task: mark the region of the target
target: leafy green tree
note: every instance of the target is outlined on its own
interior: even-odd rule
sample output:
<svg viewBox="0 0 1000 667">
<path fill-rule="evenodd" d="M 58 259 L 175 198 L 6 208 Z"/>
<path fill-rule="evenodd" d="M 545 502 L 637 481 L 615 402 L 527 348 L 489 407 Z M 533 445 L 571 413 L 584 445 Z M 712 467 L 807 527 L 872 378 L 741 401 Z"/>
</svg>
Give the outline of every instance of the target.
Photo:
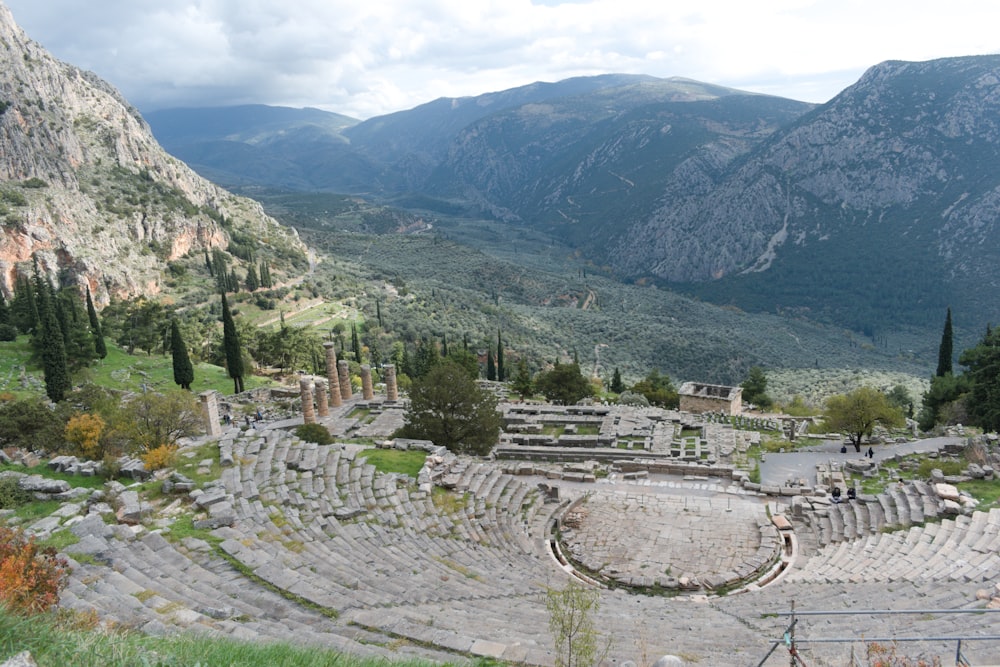
<svg viewBox="0 0 1000 667">
<path fill-rule="evenodd" d="M 748 374 L 744 382 L 740 385 L 743 391 L 742 395 L 744 402 L 752 403 L 762 408 L 769 408 L 774 403 L 766 392 L 767 388 L 767 378 L 764 370 L 758 366 L 754 366 L 749 369 Z"/>
<path fill-rule="evenodd" d="M 969 418 L 972 424 L 982 427 L 985 431 L 995 431 L 1000 429 L 1000 329 L 988 328 L 986 333 L 977 345 L 964 351 L 960 356 L 960 363 L 967 368 L 964 374 L 967 379 L 969 390 L 967 406 Z"/>
<path fill-rule="evenodd" d="M 619 369 L 615 367 L 609 387 L 610 391 L 616 394 L 621 394 L 625 389 Z"/>
<path fill-rule="evenodd" d="M 234 393 L 241 393 L 244 389 L 243 377 L 244 373 L 244 367 L 240 343 L 235 324 L 225 294 L 222 292 L 223 345 L 228 375 L 234 380 Z"/>
<path fill-rule="evenodd" d="M 679 407 L 679 395 L 667 374 L 661 375 L 657 369 L 652 369 L 644 379 L 634 384 L 630 391 L 645 396 L 651 405 L 672 409 Z"/>
<path fill-rule="evenodd" d="M 414 380 L 409 393 L 410 404 L 405 416 L 405 424 L 399 433 L 404 437 L 430 440 L 456 453 L 471 454 L 483 456 L 489 453 L 498 440 L 501 426 L 501 416 L 497 409 L 497 399 L 490 393 L 483 391 L 465 369 L 445 361 L 431 369 L 424 377 Z"/>
<path fill-rule="evenodd" d="M 174 382 L 182 388 L 190 391 L 192 382 L 194 381 L 194 368 L 189 356 L 187 347 L 182 337 L 177 321 L 173 320 L 171 323 L 171 347 Z"/>
<path fill-rule="evenodd" d="M 445 358 L 447 362 L 454 364 L 464 369 L 471 379 L 475 380 L 479 378 L 480 370 L 477 357 L 471 352 L 465 348 L 452 346 Z"/>
<path fill-rule="evenodd" d="M 551 370 L 539 373 L 534 382 L 536 390 L 541 393 L 551 402 L 566 405 L 572 405 L 585 398 L 593 395 L 593 388 L 589 381 L 583 376 L 577 363 L 561 364 L 557 362 Z"/>
<path fill-rule="evenodd" d="M 29 450 L 52 449 L 53 445 L 62 441 L 66 424 L 72 410 L 65 402 L 53 407 L 48 404 L 40 395 L 11 401 L 0 402 L 0 448 L 17 447 Z"/>
<path fill-rule="evenodd" d="M 826 427 L 829 431 L 846 433 L 857 452 L 861 452 L 861 443 L 864 437 L 870 437 L 875 427 L 879 425 L 886 427 L 898 427 L 904 424 L 903 416 L 900 410 L 890 404 L 885 394 L 870 387 L 861 387 L 847 394 L 833 396 L 827 399 L 825 417 Z"/>
<path fill-rule="evenodd" d="M 953 373 L 953 341 L 952 318 L 950 307 L 947 310 L 946 319 L 939 347 L 938 363 L 936 372 L 936 376 L 940 377 L 949 374 Z"/>
<path fill-rule="evenodd" d="M 533 395 L 534 391 L 534 384 L 525 359 L 521 358 L 517 364 L 517 371 L 512 382 L 512 387 L 515 392 L 519 394 L 522 400 Z"/>
<path fill-rule="evenodd" d="M 162 393 L 150 391 L 139 394 L 117 408 L 107 419 L 106 435 L 113 444 L 113 450 L 143 453 L 164 445 L 176 445 L 180 438 L 193 436 L 203 432 L 203 420 L 200 406 L 196 397 L 190 391 L 172 390 Z"/>
<path fill-rule="evenodd" d="M 434 341 L 424 338 L 420 343 L 412 360 L 412 372 L 408 373 L 413 378 L 420 378 L 425 376 L 433 369 L 440 364 L 441 358 Z"/>
<path fill-rule="evenodd" d="M 906 416 L 912 418 L 914 411 L 913 400 L 907 388 L 901 384 L 896 384 L 886 395 L 889 403 L 900 410 Z"/>
<path fill-rule="evenodd" d="M 103 360 L 107 355 L 107 349 L 100 321 L 92 300 L 91 293 L 88 286 L 86 293 L 86 303 L 88 316 L 90 327 L 94 342 L 94 348 L 98 358 Z"/>
<path fill-rule="evenodd" d="M 586 588 L 572 581 L 562 589 L 548 589 L 546 596 L 546 607 L 549 617 L 549 628 L 553 638 L 556 653 L 555 662 L 556 667 L 593 667 L 601 662 L 604 656 L 599 654 L 599 638 L 593 618 L 600 607 L 600 593 L 595 589 Z"/>
</svg>

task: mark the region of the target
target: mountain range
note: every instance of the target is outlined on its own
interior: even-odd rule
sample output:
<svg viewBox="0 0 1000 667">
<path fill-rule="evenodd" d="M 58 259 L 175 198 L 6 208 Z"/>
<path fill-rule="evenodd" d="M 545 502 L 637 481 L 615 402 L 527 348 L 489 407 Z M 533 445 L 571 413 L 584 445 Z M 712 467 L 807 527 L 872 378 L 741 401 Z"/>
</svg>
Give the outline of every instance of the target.
<svg viewBox="0 0 1000 667">
<path fill-rule="evenodd" d="M 1000 132 L 1000 56 L 977 56 L 921 62 L 886 62 L 873 67 L 855 84 L 821 107 L 682 79 L 612 74 L 534 85 L 469 98 L 441 99 L 408 110 L 359 122 L 314 110 L 289 110 L 286 128 L 272 122 L 276 111 L 257 108 L 261 120 L 247 129 L 246 108 L 232 109 L 234 122 L 209 131 L 227 110 L 163 110 L 147 115 L 153 130 L 166 148 L 218 182 L 349 193 L 432 213 L 488 216 L 513 227 L 529 227 L 574 246 L 593 267 L 623 280 L 654 282 L 715 302 L 751 310 L 797 314 L 872 334 L 900 325 L 938 327 L 949 305 L 966 328 L 978 328 L 1000 319 L 996 224 L 1000 213 Z M 195 135 L 178 121 L 181 113 L 200 131 Z"/>
</svg>

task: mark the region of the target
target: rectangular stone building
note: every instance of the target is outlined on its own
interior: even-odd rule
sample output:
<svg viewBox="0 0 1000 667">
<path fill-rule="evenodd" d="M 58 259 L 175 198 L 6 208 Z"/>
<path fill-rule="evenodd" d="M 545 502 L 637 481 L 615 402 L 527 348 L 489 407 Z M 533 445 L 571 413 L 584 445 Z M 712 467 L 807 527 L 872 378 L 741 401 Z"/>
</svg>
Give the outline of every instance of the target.
<svg viewBox="0 0 1000 667">
<path fill-rule="evenodd" d="M 739 415 L 742 411 L 742 388 L 693 382 L 686 382 L 679 388 L 680 404 L 680 410 L 692 413 L 719 412 L 730 415 Z"/>
</svg>

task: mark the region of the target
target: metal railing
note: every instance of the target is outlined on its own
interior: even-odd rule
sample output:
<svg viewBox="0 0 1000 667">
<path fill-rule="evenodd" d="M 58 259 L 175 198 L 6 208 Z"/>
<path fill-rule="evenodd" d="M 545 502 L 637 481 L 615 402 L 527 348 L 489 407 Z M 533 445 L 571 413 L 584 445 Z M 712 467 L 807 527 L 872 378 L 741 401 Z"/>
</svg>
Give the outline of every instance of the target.
<svg viewBox="0 0 1000 667">
<path fill-rule="evenodd" d="M 962 643 L 978 641 L 1000 641 L 1000 635 L 967 635 L 925 636 L 912 637 L 904 636 L 869 637 L 865 636 L 801 638 L 796 636 L 796 630 L 800 618 L 812 616 L 865 616 L 918 614 L 919 615 L 988 614 L 1000 612 L 1000 609 L 909 609 L 903 610 L 881 609 L 849 610 L 796 610 L 793 600 L 790 611 L 776 612 L 771 615 L 779 617 L 790 617 L 790 623 L 785 629 L 780 639 L 774 640 L 765 656 L 757 663 L 757 667 L 762 667 L 778 647 L 784 644 L 787 649 L 791 666 L 808 667 L 797 647 L 804 644 L 853 643 L 879 643 L 940 642 L 945 643 L 956 642 L 955 667 L 973 667 L 962 652 Z"/>
</svg>

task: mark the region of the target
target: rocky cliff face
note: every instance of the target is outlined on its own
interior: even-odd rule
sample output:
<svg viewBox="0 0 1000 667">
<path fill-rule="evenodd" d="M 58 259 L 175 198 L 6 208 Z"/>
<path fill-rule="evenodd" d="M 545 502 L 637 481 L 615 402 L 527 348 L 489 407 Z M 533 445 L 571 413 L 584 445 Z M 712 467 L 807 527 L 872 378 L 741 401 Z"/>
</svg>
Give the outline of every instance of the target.
<svg viewBox="0 0 1000 667">
<path fill-rule="evenodd" d="M 90 286 L 97 302 L 105 304 L 111 295 L 154 294 L 159 291 L 164 264 L 187 253 L 227 245 L 231 231 L 237 230 L 301 254 L 302 245 L 294 234 L 266 216 L 257 203 L 233 195 L 207 182 L 159 147 L 141 116 L 113 88 L 92 74 L 58 61 L 23 33 L 6 7 L 0 4 L 0 288 L 9 290 L 18 271 L 35 253 L 43 269 L 60 282 Z"/>
<path fill-rule="evenodd" d="M 987 279 L 994 274 L 1000 215 L 1000 88 L 1000 56 L 942 59 L 923 63 L 886 62 L 873 68 L 857 83 L 829 103 L 793 123 L 729 168 L 714 174 L 701 168 L 698 161 L 682 165 L 668 180 L 660 208 L 627 228 L 610 254 L 620 271 L 634 275 L 651 274 L 673 281 L 706 281 L 736 272 L 764 271 L 791 248 L 837 241 L 848 230 L 856 246 L 919 235 L 937 259 L 949 259 L 949 272 Z"/>
</svg>

